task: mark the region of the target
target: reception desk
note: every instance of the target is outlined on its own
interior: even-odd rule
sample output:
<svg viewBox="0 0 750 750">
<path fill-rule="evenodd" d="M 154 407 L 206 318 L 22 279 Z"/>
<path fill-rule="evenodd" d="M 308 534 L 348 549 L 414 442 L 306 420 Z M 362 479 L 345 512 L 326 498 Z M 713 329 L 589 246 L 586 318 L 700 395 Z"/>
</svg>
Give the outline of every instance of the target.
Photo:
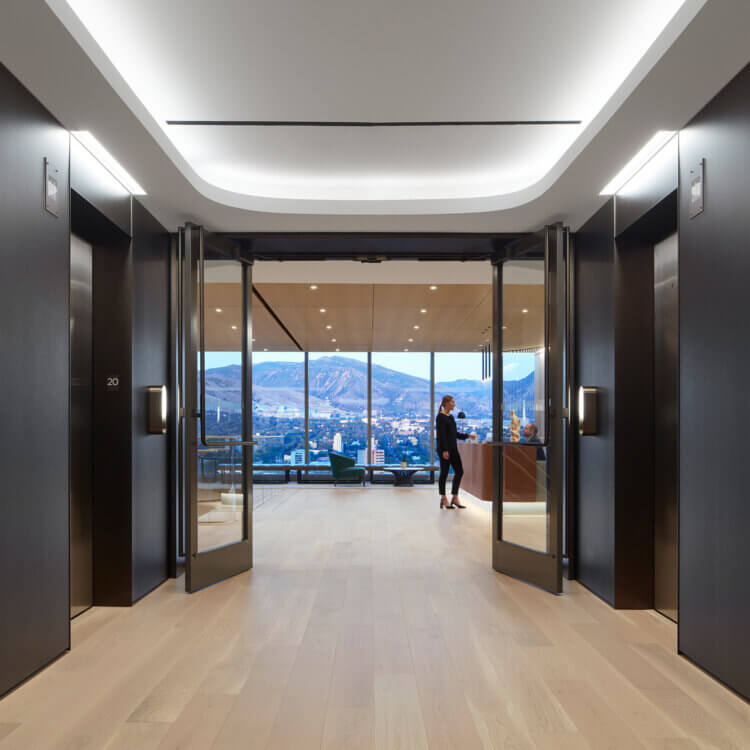
<svg viewBox="0 0 750 750">
<path fill-rule="evenodd" d="M 538 493 L 546 494 L 546 487 L 538 479 L 543 479 L 544 469 L 539 471 L 537 458 L 538 446 L 525 444 L 508 444 L 503 447 L 503 501 L 528 502 L 540 499 Z M 481 500 L 489 502 L 493 500 L 493 479 L 492 472 L 493 452 L 496 448 L 488 444 L 459 442 L 458 447 L 464 469 L 464 477 L 461 485 L 467 492 Z"/>
</svg>

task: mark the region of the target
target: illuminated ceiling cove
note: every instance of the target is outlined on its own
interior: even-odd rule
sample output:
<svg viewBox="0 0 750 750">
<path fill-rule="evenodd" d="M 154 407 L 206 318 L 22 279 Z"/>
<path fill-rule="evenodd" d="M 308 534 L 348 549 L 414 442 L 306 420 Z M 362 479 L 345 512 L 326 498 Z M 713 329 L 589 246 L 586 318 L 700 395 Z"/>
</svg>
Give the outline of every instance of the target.
<svg viewBox="0 0 750 750">
<path fill-rule="evenodd" d="M 46 0 L 115 89 L 199 192 L 220 203 L 247 209 L 293 213 L 440 213 L 510 208 L 537 198 L 553 183 L 614 112 L 702 6 L 705 0 L 566 0 L 513 1 L 455 0 L 323 0 L 314 3 L 298 0 Z M 93 133 L 106 146 L 106 134 Z"/>
</svg>

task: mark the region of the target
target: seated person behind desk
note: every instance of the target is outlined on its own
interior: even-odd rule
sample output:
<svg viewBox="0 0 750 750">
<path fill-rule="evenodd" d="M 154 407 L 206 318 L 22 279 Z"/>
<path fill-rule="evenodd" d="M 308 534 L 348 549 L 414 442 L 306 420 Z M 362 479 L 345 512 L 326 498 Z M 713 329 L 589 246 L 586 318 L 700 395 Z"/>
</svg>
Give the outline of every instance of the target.
<svg viewBox="0 0 750 750">
<path fill-rule="evenodd" d="M 538 429 L 535 423 L 529 422 L 524 426 L 522 442 L 529 443 L 540 443 L 538 436 Z M 536 461 L 542 461 L 546 460 L 545 450 L 540 444 L 537 448 Z"/>
<path fill-rule="evenodd" d="M 436 419 L 437 445 L 437 451 L 440 461 L 439 488 L 441 509 L 466 508 L 460 502 L 458 496 L 459 487 L 463 474 L 462 462 L 457 447 L 457 439 L 465 440 L 470 437 L 476 437 L 475 434 L 458 433 L 454 417 L 449 413 L 455 408 L 455 401 L 452 396 L 447 395 L 442 398 L 440 409 Z M 446 481 L 451 465 L 454 471 L 454 476 L 452 484 L 452 503 L 448 503 L 446 495 Z"/>
</svg>

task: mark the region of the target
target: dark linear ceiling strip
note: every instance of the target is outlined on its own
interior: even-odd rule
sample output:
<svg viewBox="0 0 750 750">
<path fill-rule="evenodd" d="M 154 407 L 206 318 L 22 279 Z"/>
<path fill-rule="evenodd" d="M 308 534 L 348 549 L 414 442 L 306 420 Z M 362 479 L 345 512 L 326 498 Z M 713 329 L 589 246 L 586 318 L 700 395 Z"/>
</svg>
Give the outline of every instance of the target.
<svg viewBox="0 0 750 750">
<path fill-rule="evenodd" d="M 167 125 L 188 126 L 236 126 L 259 127 L 351 127 L 369 128 L 376 127 L 431 127 L 454 126 L 494 126 L 577 125 L 581 124 L 581 120 L 514 120 L 484 121 L 388 121 L 376 122 L 354 121 L 286 121 L 264 120 L 251 121 L 235 120 L 168 120 Z"/>
<path fill-rule="evenodd" d="M 289 330 L 280 319 L 254 285 L 253 286 L 253 292 L 264 307 L 281 328 L 295 345 L 299 351 L 304 351 L 303 348 Z"/>
</svg>

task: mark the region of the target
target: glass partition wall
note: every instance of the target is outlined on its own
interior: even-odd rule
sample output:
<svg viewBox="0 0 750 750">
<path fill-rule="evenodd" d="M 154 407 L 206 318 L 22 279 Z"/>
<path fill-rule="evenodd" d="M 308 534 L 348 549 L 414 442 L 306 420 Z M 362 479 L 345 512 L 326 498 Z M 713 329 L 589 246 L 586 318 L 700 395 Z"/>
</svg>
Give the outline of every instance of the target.
<svg viewBox="0 0 750 750">
<path fill-rule="evenodd" d="M 243 289 L 241 263 L 231 260 L 212 260 L 205 263 L 204 304 L 204 378 L 200 377 L 200 356 L 197 360 L 199 399 L 201 381 L 205 382 L 205 414 L 198 418 L 199 432 L 201 419 L 205 419 L 205 434 L 210 446 L 199 444 L 197 449 L 198 459 L 197 536 L 198 553 L 239 541 L 243 538 L 244 473 L 243 448 L 235 444 L 242 440 L 243 428 L 242 400 L 244 375 L 242 348 L 243 314 Z M 226 442 L 231 444 L 225 447 L 220 444 Z"/>
<path fill-rule="evenodd" d="M 503 513 L 502 540 L 547 553 L 548 549 L 548 493 L 546 391 L 545 345 L 546 339 L 546 292 L 544 259 L 506 262 L 503 268 L 502 301 L 502 378 L 503 388 L 502 411 L 502 440 L 503 444 L 502 491 Z"/>
</svg>

